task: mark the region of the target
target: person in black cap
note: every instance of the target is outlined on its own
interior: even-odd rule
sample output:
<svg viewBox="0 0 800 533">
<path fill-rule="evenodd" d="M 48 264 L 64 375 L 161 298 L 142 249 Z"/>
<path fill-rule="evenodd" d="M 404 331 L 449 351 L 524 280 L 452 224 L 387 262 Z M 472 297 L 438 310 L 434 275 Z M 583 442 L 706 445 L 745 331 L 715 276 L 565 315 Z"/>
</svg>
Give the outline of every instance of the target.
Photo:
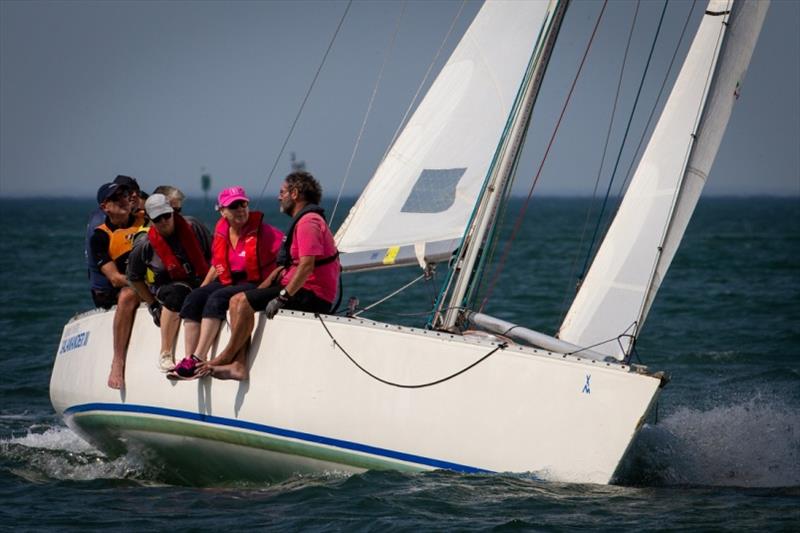
<svg viewBox="0 0 800 533">
<path fill-rule="evenodd" d="M 113 183 L 123 186 L 128 189 L 131 206 L 131 210 L 132 214 L 137 215 L 145 212 L 144 202 L 145 202 L 148 196 L 145 192 L 141 190 L 139 185 L 136 179 L 129 176 L 119 175 L 114 179 Z"/>
<path fill-rule="evenodd" d="M 106 215 L 99 207 L 91 213 L 86 227 L 85 246 L 85 256 L 87 263 L 88 276 L 93 300 L 97 307 L 107 308 L 114 304 L 112 303 L 107 307 L 98 303 L 95 293 L 105 293 L 112 291 L 113 287 L 106 276 L 102 273 L 95 263 L 90 251 L 90 241 L 95 229 L 104 222 Z M 139 207 L 142 207 L 142 213 L 144 213 L 143 202 L 137 180 L 129 176 L 121 175 L 117 175 L 112 183 L 122 187 L 129 192 L 129 199 L 131 203 L 136 209 L 133 210 L 135 215 Z"/>
<path fill-rule="evenodd" d="M 89 253 L 94 265 L 108 281 L 110 289 L 91 291 L 96 306 L 107 309 L 117 304 L 113 325 L 113 361 L 107 385 L 114 389 L 122 389 L 124 385 L 125 356 L 135 313 L 140 301 L 135 291 L 129 286 L 125 275 L 134 237 L 140 231 L 144 221 L 143 214 L 135 215 L 131 212 L 130 191 L 126 186 L 111 182 L 103 185 L 97 191 L 97 201 L 101 210 L 105 216 L 104 221 L 95 228 L 89 240 Z"/>
</svg>

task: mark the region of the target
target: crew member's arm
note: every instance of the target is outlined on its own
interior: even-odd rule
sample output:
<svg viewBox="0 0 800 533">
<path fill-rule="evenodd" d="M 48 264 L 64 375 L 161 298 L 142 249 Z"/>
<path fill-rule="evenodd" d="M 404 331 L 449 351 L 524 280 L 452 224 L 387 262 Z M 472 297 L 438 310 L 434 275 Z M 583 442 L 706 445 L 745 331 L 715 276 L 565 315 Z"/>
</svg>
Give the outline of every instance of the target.
<svg viewBox="0 0 800 533">
<path fill-rule="evenodd" d="M 100 266 L 101 272 L 106 276 L 114 287 L 120 288 L 128 286 L 128 281 L 125 275 L 120 273 L 114 261 L 110 261 Z"/>
<path fill-rule="evenodd" d="M 268 287 L 272 285 L 276 278 L 285 268 L 281 266 L 278 266 L 273 270 L 261 284 L 259 284 L 258 288 L 264 288 Z"/>
<path fill-rule="evenodd" d="M 149 243 L 149 239 L 145 236 L 137 239 L 129 256 L 126 276 L 129 284 L 137 294 L 139 298 L 149 305 L 154 303 L 155 299 L 144 281 L 146 276 L 148 263 L 152 258 L 152 248 Z"/>
<path fill-rule="evenodd" d="M 152 294 L 148 289 L 147 285 L 142 281 L 132 281 L 128 280 L 131 287 L 132 287 L 142 301 L 149 305 L 156 301 Z"/>
<path fill-rule="evenodd" d="M 216 279 L 217 275 L 217 273 L 216 268 L 212 265 L 209 269 L 207 274 L 206 275 L 206 276 L 201 284 L 201 286 L 205 286 L 209 284 Z"/>
</svg>

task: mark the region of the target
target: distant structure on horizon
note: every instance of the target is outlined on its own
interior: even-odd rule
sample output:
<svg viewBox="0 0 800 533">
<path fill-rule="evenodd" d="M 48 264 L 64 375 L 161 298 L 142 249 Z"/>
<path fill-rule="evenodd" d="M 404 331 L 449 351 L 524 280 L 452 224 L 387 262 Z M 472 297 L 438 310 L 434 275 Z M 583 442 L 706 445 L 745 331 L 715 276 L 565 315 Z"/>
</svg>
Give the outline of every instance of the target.
<svg viewBox="0 0 800 533">
<path fill-rule="evenodd" d="M 302 171 L 306 170 L 306 166 L 305 161 L 297 161 L 295 152 L 290 152 L 291 170 L 293 172 Z"/>
<path fill-rule="evenodd" d="M 205 167 L 201 167 L 201 187 L 204 193 L 204 206 L 208 206 L 208 192 L 211 187 L 211 175 L 207 171 Z"/>
</svg>

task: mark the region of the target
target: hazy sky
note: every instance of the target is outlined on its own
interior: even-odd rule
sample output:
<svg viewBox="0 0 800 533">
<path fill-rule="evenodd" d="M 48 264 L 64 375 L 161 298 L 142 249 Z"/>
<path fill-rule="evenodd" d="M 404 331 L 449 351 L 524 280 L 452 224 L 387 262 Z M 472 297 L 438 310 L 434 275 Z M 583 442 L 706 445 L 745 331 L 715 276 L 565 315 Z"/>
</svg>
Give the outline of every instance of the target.
<svg viewBox="0 0 800 533">
<path fill-rule="evenodd" d="M 172 183 L 191 195 L 200 195 L 201 167 L 213 176 L 212 190 L 235 184 L 244 185 L 253 197 L 259 195 L 347 3 L 345 1 L 244 2 L 0 1 L 0 196 L 41 195 L 93 196 L 98 186 L 120 173 L 136 176 L 145 189 Z M 459 1 L 355 2 L 352 6 L 265 195 L 272 197 L 289 168 L 289 151 L 294 151 L 322 181 L 327 195 L 334 195 L 341 183 L 390 40 L 402 12 L 399 28 L 345 191 L 359 194 L 375 168 L 461 5 Z M 800 1 L 774 0 L 770 8 L 747 77 L 705 192 L 709 194 L 800 195 Z M 633 2 L 611 1 L 537 191 L 541 194 L 590 194 L 595 180 L 634 6 Z M 518 193 L 527 189 L 602 4 L 576 0 L 568 12 L 539 103 L 516 185 Z M 663 4 L 657 0 L 642 2 L 624 81 L 624 90 L 608 158 L 613 161 Z M 665 21 L 632 130 L 637 141 L 692 3 L 674 0 L 668 4 Z M 467 2 L 436 66 L 437 72 L 480 6 L 480 2 Z M 688 45 L 706 3 L 697 2 L 682 50 Z M 631 150 L 624 152 L 621 168 L 627 168 Z"/>
</svg>

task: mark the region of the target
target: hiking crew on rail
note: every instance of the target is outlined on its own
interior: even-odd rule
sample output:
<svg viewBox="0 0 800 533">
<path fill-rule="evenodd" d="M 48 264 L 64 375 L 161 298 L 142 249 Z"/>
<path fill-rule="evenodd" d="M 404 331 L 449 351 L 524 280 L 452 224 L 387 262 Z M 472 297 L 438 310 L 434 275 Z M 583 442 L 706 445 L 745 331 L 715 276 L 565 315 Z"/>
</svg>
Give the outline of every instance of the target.
<svg viewBox="0 0 800 533">
<path fill-rule="evenodd" d="M 197 376 L 211 375 L 221 379 L 248 379 L 246 347 L 255 323 L 255 312 L 265 309 L 267 317 L 271 319 L 283 308 L 319 313 L 330 313 L 337 292 L 340 267 L 335 241 L 319 205 L 323 192 L 318 181 L 309 172 L 294 172 L 287 177 L 281 187 L 278 199 L 281 212 L 293 218 L 278 256 L 278 265 L 257 288 L 236 294 L 231 300 L 231 337 L 226 347 L 211 361 L 199 365 L 196 371 Z"/>
<path fill-rule="evenodd" d="M 151 221 L 151 226 L 147 234 L 137 238 L 129 258 L 127 272 L 128 280 L 139 296 L 147 305 L 156 326 L 160 327 L 161 339 L 159 368 L 166 373 L 174 368 L 174 346 L 180 324 L 180 311 L 187 296 L 202 283 L 209 271 L 210 247 L 211 237 L 206 227 L 194 218 L 181 216 L 165 194 L 153 193 L 145 203 L 145 209 Z M 177 189 L 171 188 L 181 194 Z"/>
</svg>

